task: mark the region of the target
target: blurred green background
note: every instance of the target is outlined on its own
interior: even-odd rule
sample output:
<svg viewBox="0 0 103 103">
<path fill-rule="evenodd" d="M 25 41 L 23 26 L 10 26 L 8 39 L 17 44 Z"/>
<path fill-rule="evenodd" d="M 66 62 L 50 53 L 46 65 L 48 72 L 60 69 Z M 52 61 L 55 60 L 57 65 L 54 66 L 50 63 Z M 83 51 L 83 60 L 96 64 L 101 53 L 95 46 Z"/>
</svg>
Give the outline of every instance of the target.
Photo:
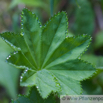
<svg viewBox="0 0 103 103">
<path fill-rule="evenodd" d="M 42 23 L 43 24 L 54 14 L 60 11 L 66 11 L 68 16 L 69 26 L 68 31 L 69 29 L 69 31 L 67 36 L 79 35 L 86 34 L 92 36 L 92 42 L 88 50 L 81 58 L 82 59 L 91 62 L 96 68 L 97 69 L 97 73 L 92 77 L 82 82 L 83 92 L 83 94 L 98 94 L 103 95 L 103 0 L 0 0 L 0 33 L 7 31 L 11 31 L 16 33 L 20 33 L 20 20 L 21 10 L 25 7 L 26 7 L 36 14 Z M 12 50 L 0 37 L 0 103 L 9 103 L 11 100 L 11 98 L 14 99 L 16 98 L 18 94 L 27 94 L 29 89 L 30 88 L 26 88 L 20 87 L 19 82 L 19 78 L 21 71 L 6 63 L 5 59 L 9 54 Z"/>
</svg>

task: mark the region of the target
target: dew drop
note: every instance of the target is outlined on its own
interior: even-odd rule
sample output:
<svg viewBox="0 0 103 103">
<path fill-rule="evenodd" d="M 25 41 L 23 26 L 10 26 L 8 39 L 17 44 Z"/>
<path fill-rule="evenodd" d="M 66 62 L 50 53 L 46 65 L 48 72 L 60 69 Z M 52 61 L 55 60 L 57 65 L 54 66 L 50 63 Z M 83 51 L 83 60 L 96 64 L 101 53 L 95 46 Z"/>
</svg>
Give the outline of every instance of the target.
<svg viewBox="0 0 103 103">
<path fill-rule="evenodd" d="M 13 44 L 10 45 L 13 46 Z"/>
<path fill-rule="evenodd" d="M 18 50 L 21 50 L 19 47 Z"/>
<path fill-rule="evenodd" d="M 26 70 L 23 72 L 26 73 Z"/>
<path fill-rule="evenodd" d="M 16 54 L 16 52 L 13 53 Z"/>
<path fill-rule="evenodd" d="M 39 86 L 35 87 L 38 88 L 38 87 Z"/>
<path fill-rule="evenodd" d="M 2 39 L 4 40 L 3 36 Z"/>
<path fill-rule="evenodd" d="M 22 31 L 21 35 L 23 36 L 24 34 Z"/>
<path fill-rule="evenodd" d="M 11 57 L 9 54 L 9 59 Z"/>
<path fill-rule="evenodd" d="M 59 84 L 56 85 L 59 86 Z"/>
<path fill-rule="evenodd" d="M 26 69 L 25 71 L 27 72 L 29 70 Z"/>
<path fill-rule="evenodd" d="M 23 72 L 25 73 L 29 70 L 27 69 Z"/>
<path fill-rule="evenodd" d="M 5 42 L 8 42 L 6 39 Z"/>
<path fill-rule="evenodd" d="M 82 59 L 80 57 L 77 59 Z"/>
<path fill-rule="evenodd" d="M 15 46 L 12 47 L 17 48 Z"/>
<path fill-rule="evenodd" d="M 9 59 L 9 57 L 6 58 Z"/>
<path fill-rule="evenodd" d="M 21 76 L 20 78 L 22 79 L 24 77 Z"/>
</svg>

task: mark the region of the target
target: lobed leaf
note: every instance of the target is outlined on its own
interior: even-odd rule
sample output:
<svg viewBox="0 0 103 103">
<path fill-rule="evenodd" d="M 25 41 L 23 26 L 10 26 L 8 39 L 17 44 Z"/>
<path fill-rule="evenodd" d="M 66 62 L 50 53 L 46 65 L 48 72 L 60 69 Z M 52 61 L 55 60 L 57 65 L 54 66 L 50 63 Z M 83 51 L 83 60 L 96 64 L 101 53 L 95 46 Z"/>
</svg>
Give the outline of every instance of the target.
<svg viewBox="0 0 103 103">
<path fill-rule="evenodd" d="M 11 43 L 15 46 L 20 48 L 18 52 L 11 54 L 11 57 L 8 57 L 8 62 L 17 67 L 20 68 L 24 69 L 24 71 L 22 74 L 20 81 L 20 85 L 23 86 L 36 86 L 40 94 L 43 98 L 47 98 L 48 96 L 51 92 L 56 92 L 60 95 L 65 95 L 65 94 L 69 95 L 73 95 L 80 94 L 81 92 L 81 88 L 80 81 L 81 81 L 91 76 L 95 73 L 95 68 L 90 64 L 84 61 L 78 59 L 86 50 L 88 47 L 90 43 L 91 39 L 89 36 L 85 35 L 78 36 L 72 37 L 66 37 L 66 33 L 68 32 L 68 24 L 67 17 L 65 12 L 62 12 L 55 15 L 54 15 L 43 27 L 37 17 L 28 10 L 27 9 L 23 9 L 21 17 L 21 34 L 19 34 L 18 38 L 12 38 L 12 34 L 9 33 L 9 38 L 7 38 L 6 33 L 2 34 L 0 34 L 1 37 L 7 39 L 5 40 Z"/>
</svg>

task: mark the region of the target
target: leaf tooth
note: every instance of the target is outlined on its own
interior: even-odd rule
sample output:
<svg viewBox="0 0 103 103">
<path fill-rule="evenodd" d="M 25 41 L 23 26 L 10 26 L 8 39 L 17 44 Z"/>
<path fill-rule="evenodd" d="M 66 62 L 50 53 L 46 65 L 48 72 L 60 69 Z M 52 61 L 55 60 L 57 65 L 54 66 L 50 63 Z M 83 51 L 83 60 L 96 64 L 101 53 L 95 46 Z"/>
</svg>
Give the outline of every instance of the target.
<svg viewBox="0 0 103 103">
<path fill-rule="evenodd" d="M 85 61 L 81 59 L 78 59 L 81 61 L 85 63 L 93 66 L 94 69 L 95 67 L 95 72 L 93 74 L 86 78 L 82 79 L 82 81 L 90 78 L 97 73 L 96 66 L 93 64 L 87 61 Z"/>
<path fill-rule="evenodd" d="M 23 18 L 24 12 L 22 10 L 21 19 L 21 36 L 23 36 L 24 35 L 23 30 Z"/>
<path fill-rule="evenodd" d="M 82 87 L 81 82 L 79 82 L 81 90 L 80 94 L 84 93 L 83 92 L 83 91 Z"/>
<path fill-rule="evenodd" d="M 65 13 L 67 22 L 68 22 L 68 20 L 66 12 L 64 11 L 60 12 L 60 10 L 57 14 L 56 12 L 53 16 L 52 15 L 50 19 L 49 17 L 49 20 L 44 24 L 43 29 L 46 28 L 46 27 L 52 20 L 53 19 L 62 13 Z M 67 29 L 66 29 L 67 31 L 69 30 Z M 68 27 L 67 26 L 67 28 L 68 28 Z"/>
<path fill-rule="evenodd" d="M 9 56 L 7 56 L 6 61 L 8 63 L 11 65 L 16 67 L 17 68 L 24 69 L 24 67 L 26 71 L 28 68 L 28 67 L 21 65 L 22 66 L 17 66 L 17 65 L 12 63 L 8 61 L 11 57 L 12 59 L 12 55 L 14 55 L 18 53 L 18 51 L 13 51 L 15 52 L 11 52 Z M 31 68 L 28 69 L 31 70 Z"/>
<path fill-rule="evenodd" d="M 64 12 L 66 16 L 67 26 L 66 25 L 67 29 L 66 27 L 65 35 L 69 34 L 68 33 L 68 23 L 69 25 L 68 21 L 68 17 L 66 12 Z"/>
<path fill-rule="evenodd" d="M 45 97 L 44 97 L 40 94 L 43 94 L 39 91 L 41 91 L 38 85 L 36 83 L 36 88 L 40 96 L 44 99 L 45 99 L 49 96 Z M 48 95 L 49 95 L 49 94 L 48 93 Z"/>
<path fill-rule="evenodd" d="M 15 34 L 12 32 L 4 32 L 0 34 L 0 36 L 3 40 L 4 41 L 15 50 L 16 50 L 20 51 L 21 49 L 20 48 L 15 46 L 15 45 L 10 42 L 11 41 L 6 39 L 9 38 L 9 36 L 16 36 L 14 35 L 19 36 L 21 35 Z M 5 38 L 5 34 L 6 36 L 7 38 Z"/>
<path fill-rule="evenodd" d="M 37 92 L 38 90 L 39 94 L 43 99 L 47 99 L 50 95 L 51 94 L 57 92 L 52 90 L 46 97 L 44 97 L 42 96 L 40 91 L 41 91 L 38 85 L 36 83 Z"/>
<path fill-rule="evenodd" d="M 87 78 L 83 79 L 84 80 L 92 78 L 96 73 L 97 75 L 97 71 L 99 70 L 96 70 L 92 75 Z"/>
<path fill-rule="evenodd" d="M 32 86 L 29 90 L 28 95 L 30 95 L 32 91 L 32 87 L 33 88 Z"/>
<path fill-rule="evenodd" d="M 27 67 L 21 74 L 20 79 L 20 81 L 21 83 L 24 76 L 28 71 L 28 70 L 32 70 L 32 69 Z M 23 85 L 29 87 L 31 86 L 29 85 Z"/>
<path fill-rule="evenodd" d="M 20 94 L 18 94 L 18 98 L 22 96 L 28 98 L 28 95 Z"/>
<path fill-rule="evenodd" d="M 39 95 L 43 98 L 40 91 L 41 91 L 38 85 L 36 83 L 37 92 L 38 90 Z"/>
<path fill-rule="evenodd" d="M 41 28 L 42 26 L 42 25 L 38 17 L 39 16 L 35 16 L 37 15 L 29 10 L 30 9 L 24 8 L 22 11 L 21 17 L 21 21 L 22 21 L 21 24 L 21 28 L 23 27 L 23 23 L 22 22 L 23 22 L 23 18 L 25 14 L 24 15 L 24 10 L 27 10 L 29 14 L 34 16 L 39 24 Z M 24 29 L 22 29 L 22 30 L 23 30 Z"/>
<path fill-rule="evenodd" d="M 86 35 L 81 35 L 84 37 L 89 37 L 89 43 L 88 44 L 82 53 L 80 53 L 80 56 L 79 54 L 78 58 L 82 56 L 88 49 L 89 45 L 91 44 L 92 38 L 90 36 Z M 79 35 L 78 37 L 80 37 Z"/>
<path fill-rule="evenodd" d="M 10 55 L 7 56 L 6 60 L 7 63 L 8 61 L 7 60 L 9 60 L 11 58 L 12 54 L 17 54 L 18 52 L 19 51 L 15 51 L 12 53 L 11 51 Z M 11 64 L 13 63 L 8 63 Z"/>
<path fill-rule="evenodd" d="M 20 94 L 18 94 L 16 101 L 19 103 L 21 102 L 19 101 L 18 100 L 19 97 L 23 97 L 28 98 L 28 95 Z M 14 103 L 15 100 L 11 99 L 11 102 Z"/>
<path fill-rule="evenodd" d="M 85 63 L 93 66 L 94 69 L 95 67 L 95 65 L 87 61 L 85 61 L 81 59 L 78 59 L 81 61 Z"/>
</svg>

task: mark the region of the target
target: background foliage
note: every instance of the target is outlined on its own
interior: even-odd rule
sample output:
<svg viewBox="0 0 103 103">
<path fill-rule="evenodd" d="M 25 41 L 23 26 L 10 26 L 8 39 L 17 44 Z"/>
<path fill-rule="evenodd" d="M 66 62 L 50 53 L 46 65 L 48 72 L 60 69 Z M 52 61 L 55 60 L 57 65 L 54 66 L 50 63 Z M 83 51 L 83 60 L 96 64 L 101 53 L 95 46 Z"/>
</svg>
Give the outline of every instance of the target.
<svg viewBox="0 0 103 103">
<path fill-rule="evenodd" d="M 82 58 L 84 60 L 86 60 L 90 62 L 95 65 L 98 71 L 97 74 L 96 74 L 91 78 L 82 82 L 83 92 L 83 94 L 103 94 L 103 38 L 103 0 L 54 0 L 54 3 L 53 12 L 56 13 L 59 11 L 66 11 L 68 15 L 69 27 L 69 32 L 68 36 L 76 35 L 80 35 L 84 34 L 91 35 L 93 38 L 92 43 L 89 49 L 86 53 Z M 36 13 L 43 24 L 49 19 L 51 15 L 50 10 L 50 0 L 4 0 L 0 0 L 0 33 L 6 31 L 12 31 L 18 33 L 20 32 L 20 15 L 22 8 L 26 7 L 30 9 L 32 12 Z M 16 98 L 16 97 L 18 93 L 25 94 L 23 93 L 27 94 L 29 88 L 21 88 L 19 85 L 19 75 L 22 72 L 11 66 L 6 63 L 5 62 L 6 56 L 7 58 L 9 52 L 12 52 L 10 47 L 6 44 L 0 38 L 0 103 L 9 103 L 10 99 L 12 98 Z"/>
</svg>

